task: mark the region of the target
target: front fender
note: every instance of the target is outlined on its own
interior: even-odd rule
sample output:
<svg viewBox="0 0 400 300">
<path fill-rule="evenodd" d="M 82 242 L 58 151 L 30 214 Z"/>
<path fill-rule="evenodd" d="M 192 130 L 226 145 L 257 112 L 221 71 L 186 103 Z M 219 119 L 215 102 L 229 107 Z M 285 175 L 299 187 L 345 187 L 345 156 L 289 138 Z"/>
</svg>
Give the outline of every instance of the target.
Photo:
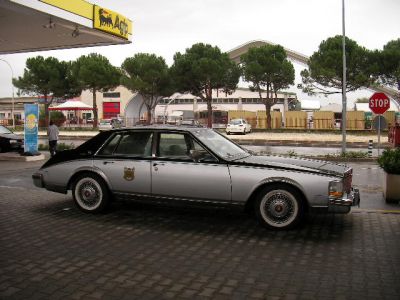
<svg viewBox="0 0 400 300">
<path fill-rule="evenodd" d="M 296 181 L 292 179 L 284 177 L 269 177 L 271 178 L 266 178 L 261 181 L 256 185 L 255 185 L 251 191 L 249 197 L 248 195 L 247 201 L 255 195 L 265 186 L 270 184 L 277 183 L 281 183 L 290 185 L 296 187 L 303 195 L 305 199 L 305 193 L 301 185 Z"/>
<path fill-rule="evenodd" d="M 96 167 L 90 167 L 84 166 L 86 167 L 81 167 L 75 170 L 75 171 L 70 178 L 68 184 L 68 189 L 72 189 L 72 185 L 75 179 L 76 178 L 80 175 L 84 173 L 93 173 L 99 176 L 104 180 L 108 187 L 110 187 L 110 182 L 107 177 L 103 171 Z"/>
</svg>

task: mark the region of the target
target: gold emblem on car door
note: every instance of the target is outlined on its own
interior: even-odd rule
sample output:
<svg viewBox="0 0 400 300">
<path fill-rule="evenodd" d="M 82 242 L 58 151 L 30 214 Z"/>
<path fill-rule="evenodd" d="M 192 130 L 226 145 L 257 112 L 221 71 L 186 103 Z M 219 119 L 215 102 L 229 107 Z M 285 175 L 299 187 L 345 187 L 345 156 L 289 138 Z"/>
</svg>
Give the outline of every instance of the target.
<svg viewBox="0 0 400 300">
<path fill-rule="evenodd" d="M 132 181 L 135 177 L 135 169 L 134 167 L 130 168 L 124 167 L 124 174 L 123 178 L 128 181 Z"/>
</svg>

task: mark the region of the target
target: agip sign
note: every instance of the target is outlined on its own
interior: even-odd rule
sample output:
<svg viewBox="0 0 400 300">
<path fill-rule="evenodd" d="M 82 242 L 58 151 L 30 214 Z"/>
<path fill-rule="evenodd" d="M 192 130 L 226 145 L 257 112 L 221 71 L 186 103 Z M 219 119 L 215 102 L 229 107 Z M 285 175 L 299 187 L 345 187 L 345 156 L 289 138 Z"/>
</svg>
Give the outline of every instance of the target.
<svg viewBox="0 0 400 300">
<path fill-rule="evenodd" d="M 93 27 L 100 30 L 107 32 L 111 34 L 119 36 L 123 38 L 128 39 L 128 35 L 130 31 L 131 21 L 125 17 L 111 10 L 94 5 L 94 10 Z"/>
</svg>

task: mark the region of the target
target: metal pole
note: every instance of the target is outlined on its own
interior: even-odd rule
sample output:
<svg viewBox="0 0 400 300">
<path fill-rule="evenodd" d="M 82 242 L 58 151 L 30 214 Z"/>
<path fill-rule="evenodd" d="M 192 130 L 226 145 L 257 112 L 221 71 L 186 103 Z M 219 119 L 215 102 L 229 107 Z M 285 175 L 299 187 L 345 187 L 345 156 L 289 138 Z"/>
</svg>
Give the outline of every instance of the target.
<svg viewBox="0 0 400 300">
<path fill-rule="evenodd" d="M 342 0 L 342 27 L 343 31 L 342 36 L 343 67 L 343 71 L 342 92 L 342 154 L 344 155 L 346 151 L 346 121 L 347 117 L 346 114 L 347 110 L 346 89 L 346 68 L 345 37 L 345 0 Z"/>
<path fill-rule="evenodd" d="M 168 102 L 164 108 L 163 119 L 163 124 L 166 124 L 166 119 L 165 121 L 166 113 L 167 109 L 170 103 L 172 103 L 175 99 L 176 98 L 172 99 Z"/>
<path fill-rule="evenodd" d="M 369 140 L 368 147 L 368 157 L 372 157 L 373 145 L 373 140 Z"/>
<path fill-rule="evenodd" d="M 0 58 L 0 61 L 2 61 L 6 63 L 9 67 L 11 71 L 11 76 L 12 76 L 11 80 L 12 90 L 12 107 L 11 111 L 12 121 L 12 126 L 13 130 L 15 128 L 14 111 L 14 86 L 12 81 L 14 77 L 14 73 L 12 68 L 8 61 L 4 60 L 5 59 Z"/>
<path fill-rule="evenodd" d="M 382 116 L 380 115 L 378 115 L 378 158 L 380 155 L 380 145 L 381 129 L 381 120 Z"/>
</svg>

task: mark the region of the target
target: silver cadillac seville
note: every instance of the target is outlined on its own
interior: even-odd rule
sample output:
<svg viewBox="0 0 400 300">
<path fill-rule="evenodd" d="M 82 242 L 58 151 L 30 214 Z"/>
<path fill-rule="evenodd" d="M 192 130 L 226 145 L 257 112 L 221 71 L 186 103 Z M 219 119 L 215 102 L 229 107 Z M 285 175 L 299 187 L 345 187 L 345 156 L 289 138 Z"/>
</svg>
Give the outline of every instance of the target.
<svg viewBox="0 0 400 300">
<path fill-rule="evenodd" d="M 162 202 L 171 201 L 182 203 L 197 202 L 213 205 L 239 206 L 254 211 L 256 218 L 265 226 L 280 229 L 297 226 L 309 209 L 317 209 L 337 213 L 348 213 L 351 207 L 360 203 L 359 191 L 352 188 L 352 169 L 346 166 L 322 161 L 274 156 L 257 156 L 246 150 L 212 129 L 192 127 L 145 126 L 141 127 L 119 129 L 102 132 L 75 149 L 60 152 L 46 162 L 33 176 L 33 181 L 36 186 L 55 192 L 66 193 L 71 189 L 74 201 L 82 211 L 93 213 L 105 210 L 112 199 L 131 199 Z"/>
</svg>

